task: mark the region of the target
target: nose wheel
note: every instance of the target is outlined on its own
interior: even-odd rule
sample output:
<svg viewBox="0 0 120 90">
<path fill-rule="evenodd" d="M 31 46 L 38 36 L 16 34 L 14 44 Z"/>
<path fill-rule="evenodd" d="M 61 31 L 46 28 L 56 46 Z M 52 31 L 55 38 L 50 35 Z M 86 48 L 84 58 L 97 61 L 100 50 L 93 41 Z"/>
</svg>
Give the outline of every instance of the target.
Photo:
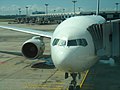
<svg viewBox="0 0 120 90">
<path fill-rule="evenodd" d="M 77 74 L 80 80 L 80 74 L 76 73 L 72 73 L 70 74 L 73 80 L 71 82 L 69 86 L 69 89 L 67 90 L 80 90 L 80 86 L 78 85 L 77 84 L 77 79 L 76 81 Z"/>
</svg>

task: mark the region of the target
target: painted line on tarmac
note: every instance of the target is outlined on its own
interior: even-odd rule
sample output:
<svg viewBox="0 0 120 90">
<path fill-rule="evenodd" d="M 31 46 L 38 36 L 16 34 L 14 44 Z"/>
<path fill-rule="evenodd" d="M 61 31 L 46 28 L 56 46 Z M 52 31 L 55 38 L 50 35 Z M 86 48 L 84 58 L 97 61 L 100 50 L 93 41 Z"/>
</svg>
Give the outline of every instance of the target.
<svg viewBox="0 0 120 90">
<path fill-rule="evenodd" d="M 82 88 L 83 85 L 85 80 L 86 80 L 86 78 L 89 72 L 89 70 L 87 70 L 84 77 L 83 78 L 80 84 L 80 88 Z"/>
</svg>

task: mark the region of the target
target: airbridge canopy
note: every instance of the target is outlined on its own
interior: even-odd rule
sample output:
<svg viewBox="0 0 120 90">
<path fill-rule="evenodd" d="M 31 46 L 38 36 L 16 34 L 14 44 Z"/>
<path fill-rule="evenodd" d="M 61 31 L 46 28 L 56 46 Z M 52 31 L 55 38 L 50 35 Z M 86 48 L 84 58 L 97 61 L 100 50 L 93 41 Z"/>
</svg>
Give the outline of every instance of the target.
<svg viewBox="0 0 120 90">
<path fill-rule="evenodd" d="M 88 27 L 87 31 L 88 30 L 92 36 L 94 43 L 95 47 L 95 51 L 97 55 L 102 57 L 106 56 L 107 57 L 112 57 L 118 60 L 120 59 L 120 19 L 115 20 L 111 21 L 110 21 L 103 24 L 95 24 L 89 27 Z"/>
<path fill-rule="evenodd" d="M 88 30 L 92 36 L 95 48 L 95 52 L 97 53 L 97 51 L 103 48 L 103 28 L 102 24 L 95 24 L 93 25 L 89 27 L 88 27 L 87 31 Z"/>
</svg>

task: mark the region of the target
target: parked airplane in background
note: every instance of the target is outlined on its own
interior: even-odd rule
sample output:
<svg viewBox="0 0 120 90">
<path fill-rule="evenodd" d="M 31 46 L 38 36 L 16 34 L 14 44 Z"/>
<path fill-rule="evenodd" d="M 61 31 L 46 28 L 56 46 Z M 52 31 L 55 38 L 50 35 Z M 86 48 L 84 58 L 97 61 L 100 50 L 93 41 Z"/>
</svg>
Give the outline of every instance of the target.
<svg viewBox="0 0 120 90">
<path fill-rule="evenodd" d="M 87 28 L 92 25 L 95 24 L 101 24 L 105 22 L 105 20 L 103 17 L 96 15 L 92 15 L 90 16 L 78 16 L 70 18 L 64 21 L 59 25 L 58 26 L 53 33 L 49 32 L 39 31 L 31 29 L 18 28 L 16 27 L 0 26 L 0 28 L 2 28 L 9 29 L 22 32 L 38 35 L 27 41 L 23 44 L 22 49 L 22 54 L 27 58 L 31 59 L 35 59 L 41 56 L 42 56 L 43 53 L 45 48 L 45 45 L 43 41 L 43 37 L 46 37 L 51 39 L 51 54 L 54 65 L 59 69 L 65 71 L 65 78 L 67 78 L 69 72 L 73 79 L 71 82 L 70 87 L 69 85 L 69 90 L 71 90 L 74 88 L 76 88 L 76 77 L 79 73 L 88 69 L 93 65 L 95 64 L 98 59 L 98 57 L 95 53 L 95 49 L 93 40 L 91 35 L 89 31 L 87 31 Z"/>
</svg>

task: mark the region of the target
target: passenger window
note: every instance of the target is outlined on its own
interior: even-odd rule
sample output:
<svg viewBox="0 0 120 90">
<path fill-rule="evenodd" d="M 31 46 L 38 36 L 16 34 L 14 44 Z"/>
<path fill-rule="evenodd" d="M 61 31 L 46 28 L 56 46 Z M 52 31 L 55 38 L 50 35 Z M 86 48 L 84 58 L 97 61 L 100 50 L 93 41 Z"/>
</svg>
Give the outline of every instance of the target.
<svg viewBox="0 0 120 90">
<path fill-rule="evenodd" d="M 76 40 L 68 40 L 68 45 L 66 46 L 77 46 L 77 44 Z"/>
</svg>

